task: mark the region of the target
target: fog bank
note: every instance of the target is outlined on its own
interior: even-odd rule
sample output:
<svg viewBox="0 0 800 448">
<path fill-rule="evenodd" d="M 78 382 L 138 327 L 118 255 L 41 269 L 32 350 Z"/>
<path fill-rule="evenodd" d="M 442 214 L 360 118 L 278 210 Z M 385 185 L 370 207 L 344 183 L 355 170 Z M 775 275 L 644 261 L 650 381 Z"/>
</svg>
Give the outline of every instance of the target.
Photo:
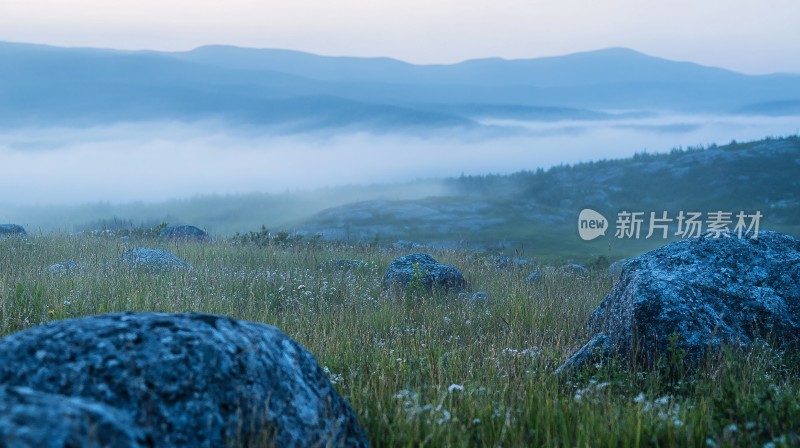
<svg viewBox="0 0 800 448">
<path fill-rule="evenodd" d="M 558 122 L 485 121 L 491 132 L 438 133 L 422 137 L 389 134 L 353 133 L 330 135 L 274 135 L 252 129 L 233 128 L 217 123 L 164 123 L 128 124 L 82 129 L 53 128 L 0 131 L 0 204 L 73 204 L 102 201 L 116 203 L 136 201 L 152 202 L 199 195 L 302 190 L 341 185 L 401 182 L 422 178 L 457 176 L 463 174 L 507 173 L 567 163 L 630 156 L 640 151 L 657 152 L 683 147 L 751 140 L 799 133 L 797 117 L 695 116 L 664 115 L 647 118 L 618 120 Z"/>
</svg>

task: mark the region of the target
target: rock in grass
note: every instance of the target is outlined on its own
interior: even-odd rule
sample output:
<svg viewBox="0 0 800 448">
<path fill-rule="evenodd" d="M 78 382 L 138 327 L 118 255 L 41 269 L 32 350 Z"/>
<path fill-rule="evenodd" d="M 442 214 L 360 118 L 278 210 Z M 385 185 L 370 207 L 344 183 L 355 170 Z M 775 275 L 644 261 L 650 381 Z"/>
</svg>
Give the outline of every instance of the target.
<svg viewBox="0 0 800 448">
<path fill-rule="evenodd" d="M 616 261 L 611 264 L 608 269 L 609 274 L 615 281 L 619 278 L 623 270 L 624 264 L 628 261 L 627 257 Z"/>
<path fill-rule="evenodd" d="M 618 353 L 628 360 L 652 366 L 665 352 L 681 353 L 687 366 L 697 366 L 704 356 L 717 352 L 723 346 L 748 348 L 757 340 L 769 341 L 776 349 L 796 351 L 800 346 L 800 241 L 788 235 L 772 232 L 761 232 L 757 238 L 693 238 L 672 243 L 628 261 L 625 265 L 619 281 L 591 315 L 589 325 L 595 334 L 592 340 L 562 366 L 559 371 L 582 365 L 594 357 Z"/>
<path fill-rule="evenodd" d="M 176 240 L 191 241 L 196 241 L 200 242 L 209 240 L 209 235 L 203 230 L 197 227 L 189 225 L 182 225 L 178 226 L 172 226 L 164 227 L 160 232 L 160 237 Z"/>
<path fill-rule="evenodd" d="M 0 446 L 7 447 L 30 448 L 97 447 L 114 447 L 127 448 L 151 446 L 151 441 L 138 429 L 128 414 L 107 405 L 79 398 L 46 393 L 23 387 L 0 386 Z"/>
<path fill-rule="evenodd" d="M 22 226 L 15 224 L 0 224 L 0 237 L 5 236 L 23 236 L 27 234 L 25 230 Z"/>
<path fill-rule="evenodd" d="M 170 252 L 160 249 L 138 247 L 127 250 L 123 254 L 122 259 L 125 264 L 132 268 L 141 268 L 156 271 L 164 271 L 174 269 L 185 269 L 190 270 L 191 266 L 180 258 Z"/>
<path fill-rule="evenodd" d="M 506 256 L 493 256 L 492 259 L 493 265 L 495 270 L 501 270 L 506 269 L 512 266 L 512 261 L 510 257 Z"/>
<path fill-rule="evenodd" d="M 388 267 L 383 278 L 383 283 L 386 288 L 403 290 L 408 287 L 415 275 L 415 266 L 417 266 L 420 280 L 426 289 L 430 290 L 446 292 L 453 290 L 459 291 L 465 288 L 466 282 L 460 270 L 451 264 L 440 263 L 429 254 L 417 253 L 396 258 Z"/>
<path fill-rule="evenodd" d="M 559 272 L 563 274 L 575 276 L 585 276 L 589 274 L 589 270 L 585 267 L 579 264 L 575 263 L 570 263 L 559 268 Z"/>
<path fill-rule="evenodd" d="M 539 271 L 533 271 L 526 277 L 526 281 L 533 284 L 537 284 L 541 281 L 542 275 L 543 274 Z"/>
<path fill-rule="evenodd" d="M 152 437 L 155 447 L 281 446 L 294 447 L 321 446 L 367 446 L 366 439 L 351 408 L 338 394 L 312 355 L 299 344 L 274 327 L 207 314 L 119 313 L 59 321 L 15 333 L 0 340 L 0 384 L 29 387 L 39 391 L 101 402 L 129 415 L 133 424 Z"/>
<path fill-rule="evenodd" d="M 65 262 L 61 262 L 52 264 L 48 267 L 48 272 L 54 275 L 65 275 L 73 271 L 77 270 L 78 266 L 76 262 L 72 261 Z"/>
</svg>

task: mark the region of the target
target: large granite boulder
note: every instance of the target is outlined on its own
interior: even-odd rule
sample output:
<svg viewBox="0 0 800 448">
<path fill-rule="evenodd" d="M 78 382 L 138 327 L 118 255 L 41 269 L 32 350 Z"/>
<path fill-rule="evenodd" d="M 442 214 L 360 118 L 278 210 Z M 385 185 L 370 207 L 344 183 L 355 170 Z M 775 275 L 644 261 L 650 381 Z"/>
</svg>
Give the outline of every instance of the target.
<svg viewBox="0 0 800 448">
<path fill-rule="evenodd" d="M 451 264 L 440 263 L 429 254 L 417 253 L 396 258 L 388 267 L 383 278 L 383 283 L 386 288 L 404 290 L 411 282 L 415 274 L 415 265 L 417 268 L 422 282 L 426 289 L 436 291 L 448 292 L 452 290 L 459 291 L 466 287 L 466 282 L 460 270 Z"/>
<path fill-rule="evenodd" d="M 180 270 L 182 269 L 191 270 L 192 268 L 189 264 L 172 253 L 162 249 L 137 247 L 124 251 L 122 258 L 123 262 L 131 268 L 139 268 L 154 271 Z"/>
<path fill-rule="evenodd" d="M 43 392 L 99 402 L 128 414 L 135 426 L 140 428 L 160 447 L 279 446 L 296 447 L 319 446 L 367 446 L 366 439 L 351 408 L 338 394 L 311 354 L 275 327 L 206 314 L 119 313 L 59 321 L 15 333 L 0 340 L 0 385 L 28 387 Z"/>
<path fill-rule="evenodd" d="M 782 350 L 796 350 L 800 345 L 800 241 L 788 235 L 772 232 L 762 232 L 755 238 L 716 238 L 702 237 L 678 241 L 630 260 L 625 264 L 620 279 L 609 294 L 591 314 L 589 325 L 594 334 L 591 340 L 561 367 L 559 371 L 584 364 L 595 357 L 618 353 L 629 360 L 651 365 L 671 349 L 680 350 L 687 365 L 696 367 L 705 355 L 714 353 L 724 346 L 748 348 L 757 340 L 765 341 Z"/>
<path fill-rule="evenodd" d="M 5 236 L 22 236 L 26 235 L 26 231 L 22 226 L 15 224 L 0 224 L 0 237 Z"/>
<path fill-rule="evenodd" d="M 138 429 L 129 415 L 110 406 L 80 398 L 46 393 L 24 387 L 0 386 L 0 447 L 29 448 L 100 447 L 118 447 L 122 448 L 149 447 L 153 444 L 142 431 Z"/>
<path fill-rule="evenodd" d="M 189 225 L 180 225 L 178 226 L 172 226 L 164 227 L 160 232 L 160 237 L 176 240 L 191 241 L 207 241 L 210 239 L 208 233 L 197 227 Z"/>
</svg>

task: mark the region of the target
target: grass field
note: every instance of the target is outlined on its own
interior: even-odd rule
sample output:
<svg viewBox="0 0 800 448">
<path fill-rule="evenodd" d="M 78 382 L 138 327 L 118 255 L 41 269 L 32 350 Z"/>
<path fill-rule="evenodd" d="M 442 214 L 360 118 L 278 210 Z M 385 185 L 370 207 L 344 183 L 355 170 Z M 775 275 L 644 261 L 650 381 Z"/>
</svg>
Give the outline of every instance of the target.
<svg viewBox="0 0 800 448">
<path fill-rule="evenodd" d="M 118 311 L 208 312 L 276 325 L 313 353 L 341 394 L 351 403 L 374 446 L 789 446 L 800 444 L 800 368 L 768 350 L 725 354 L 701 372 L 686 372 L 679 369 L 648 371 L 612 362 L 566 377 L 554 376 L 553 370 L 588 339 L 583 322 L 612 286 L 612 279 L 601 268 L 582 278 L 552 273 L 534 285 L 524 280 L 533 268 L 500 270 L 466 252 L 433 252 L 438 260 L 458 265 L 474 289 L 488 292 L 488 302 L 473 302 L 453 296 L 388 297 L 381 290 L 381 277 L 392 259 L 406 253 L 365 245 L 352 246 L 308 241 L 299 243 L 239 244 L 223 241 L 206 244 L 170 243 L 154 240 L 124 242 L 114 237 L 39 236 L 0 239 L 0 333 L 4 335 L 54 320 Z M 192 272 L 154 274 L 127 270 L 119 261 L 124 248 L 136 245 L 167 248 L 195 266 Z M 368 262 L 367 266 L 347 272 L 319 269 L 321 261 L 354 257 Z M 52 275 L 47 268 L 52 262 L 77 261 L 79 269 L 66 275 Z"/>
</svg>

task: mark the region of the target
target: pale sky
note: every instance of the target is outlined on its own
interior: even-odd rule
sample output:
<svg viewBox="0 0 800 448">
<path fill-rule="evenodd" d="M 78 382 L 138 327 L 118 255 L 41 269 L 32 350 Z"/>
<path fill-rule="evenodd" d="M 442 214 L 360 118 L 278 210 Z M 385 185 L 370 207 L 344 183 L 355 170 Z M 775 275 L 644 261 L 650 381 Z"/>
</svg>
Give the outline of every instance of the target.
<svg viewBox="0 0 800 448">
<path fill-rule="evenodd" d="M 670 59 L 690 61 L 749 73 L 800 72 L 800 0 L 321 0 L 0 0 L 0 40 L 7 41 L 129 49 L 184 50 L 207 44 L 228 44 L 247 47 L 295 49 L 328 55 L 387 56 L 415 63 L 448 63 L 480 57 L 530 58 L 619 46 Z"/>
</svg>

